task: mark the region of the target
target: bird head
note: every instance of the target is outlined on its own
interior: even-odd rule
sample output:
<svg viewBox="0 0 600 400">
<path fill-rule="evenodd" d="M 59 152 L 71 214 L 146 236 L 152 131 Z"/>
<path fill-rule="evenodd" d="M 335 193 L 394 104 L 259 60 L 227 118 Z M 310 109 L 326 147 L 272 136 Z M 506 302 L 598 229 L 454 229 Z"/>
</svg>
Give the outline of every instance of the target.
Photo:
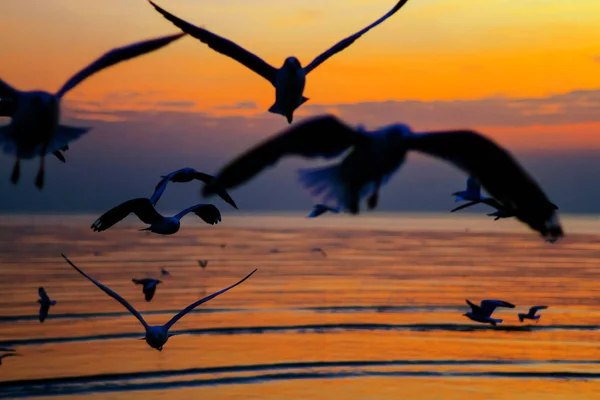
<svg viewBox="0 0 600 400">
<path fill-rule="evenodd" d="M 283 67 L 289 67 L 298 68 L 302 68 L 300 61 L 295 57 L 293 56 L 286 58 L 284 62 Z"/>
</svg>

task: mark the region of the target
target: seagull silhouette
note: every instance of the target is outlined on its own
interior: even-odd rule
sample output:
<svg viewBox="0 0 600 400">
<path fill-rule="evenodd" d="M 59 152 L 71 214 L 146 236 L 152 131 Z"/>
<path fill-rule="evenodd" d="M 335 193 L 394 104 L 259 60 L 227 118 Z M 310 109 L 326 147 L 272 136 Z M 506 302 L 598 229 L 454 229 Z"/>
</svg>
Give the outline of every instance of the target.
<svg viewBox="0 0 600 400">
<path fill-rule="evenodd" d="M 155 293 L 158 284 L 163 282 L 156 279 L 149 278 L 139 279 L 134 279 L 131 281 L 137 285 L 142 285 L 143 287 L 142 291 L 145 296 L 145 300 L 150 303 Z"/>
<path fill-rule="evenodd" d="M 294 111 L 308 100 L 303 94 L 307 75 L 317 67 L 335 54 L 340 52 L 348 47 L 364 34 L 396 13 L 408 0 L 401 0 L 385 15 L 367 27 L 341 41 L 314 59 L 311 63 L 304 68 L 296 57 L 288 57 L 279 69 L 272 66 L 259 57 L 231 41 L 212 33 L 207 30 L 193 25 L 173 15 L 149 0 L 150 4 L 164 17 L 183 31 L 204 43 L 217 52 L 229 57 L 235 60 L 265 79 L 275 87 L 276 102 L 267 111 L 286 117 L 287 121 L 291 124 Z"/>
<path fill-rule="evenodd" d="M 144 338 L 149 346 L 162 352 L 163 347 L 170 337 L 176 335 L 169 333 L 169 329 L 184 316 L 198 306 L 239 285 L 255 273 L 257 269 L 253 271 L 244 278 L 236 283 L 226 288 L 212 294 L 191 304 L 176 315 L 172 319 L 162 326 L 152 326 L 148 325 L 139 312 L 134 309 L 129 303 L 118 294 L 106 286 L 90 277 L 75 265 L 63 254 L 61 254 L 66 261 L 77 271 L 107 294 L 124 306 L 132 315 L 136 317 L 145 329 L 145 336 Z"/>
<path fill-rule="evenodd" d="M 203 269 L 207 267 L 209 260 L 198 260 L 198 263 Z"/>
<path fill-rule="evenodd" d="M 39 287 L 38 291 L 40 298 L 38 302 L 40 305 L 39 316 L 39 320 L 42 324 L 44 322 L 48 315 L 49 310 L 50 306 L 54 306 L 57 302 L 55 300 L 51 300 L 43 287 Z"/>
<path fill-rule="evenodd" d="M 513 304 L 503 301 L 499 300 L 485 300 L 481 301 L 480 306 L 475 305 L 467 299 L 466 302 L 471 307 L 471 311 L 464 314 L 463 315 L 474 321 L 484 323 L 489 323 L 494 326 L 498 323 L 500 323 L 504 320 L 500 319 L 495 319 L 490 317 L 497 307 L 515 308 Z"/>
<path fill-rule="evenodd" d="M 466 190 L 453 193 L 452 192 L 452 196 L 455 196 L 455 201 L 477 201 L 482 200 L 488 198 L 481 195 L 481 185 L 475 177 L 469 176 L 466 182 Z"/>
<path fill-rule="evenodd" d="M 529 310 L 527 314 L 522 313 L 518 313 L 518 315 L 520 322 L 523 322 L 525 318 L 526 319 L 530 319 L 535 320 L 537 324 L 538 323 L 540 318 L 540 315 L 536 315 L 537 311 L 541 310 L 546 309 L 549 307 L 547 306 L 534 306 L 529 309 Z"/>
<path fill-rule="evenodd" d="M 19 91 L 0 79 L 0 116 L 10 117 L 12 121 L 8 125 L 0 127 L 0 145 L 4 153 L 15 155 L 16 159 L 10 180 L 14 184 L 18 183 L 20 176 L 20 160 L 40 156 L 41 160 L 35 184 L 40 190 L 44 184 L 44 159 L 47 153 L 51 153 L 64 163 L 64 156 L 56 149 L 61 149 L 90 130 L 86 127 L 73 127 L 59 124 L 60 116 L 60 103 L 64 95 L 84 80 L 97 72 L 126 60 L 131 59 L 161 48 L 186 34 L 180 33 L 141 42 L 111 50 L 70 78 L 56 94 L 43 91 Z"/>
</svg>

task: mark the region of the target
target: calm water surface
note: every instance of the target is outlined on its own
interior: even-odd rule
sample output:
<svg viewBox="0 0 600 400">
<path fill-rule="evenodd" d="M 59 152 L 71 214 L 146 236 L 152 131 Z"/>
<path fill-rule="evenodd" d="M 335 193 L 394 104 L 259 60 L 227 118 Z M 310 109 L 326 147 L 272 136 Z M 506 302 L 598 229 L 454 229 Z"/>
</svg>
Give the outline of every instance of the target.
<svg viewBox="0 0 600 400">
<path fill-rule="evenodd" d="M 375 214 L 358 218 L 340 215 L 309 220 L 300 215 L 224 215 L 222 224 L 212 227 L 187 218 L 178 234 L 166 238 L 136 230 L 143 227 L 132 217 L 106 232 L 94 233 L 88 228 L 97 216 L 0 216 L 0 347 L 13 347 L 22 356 L 5 358 L 0 368 L 0 398 L 177 399 L 456 399 L 600 399 L 600 220 L 596 217 L 562 217 L 568 236 L 558 243 L 550 245 L 515 221 L 499 221 L 473 216 Z M 64 252 L 75 264 L 128 299 L 151 324 L 160 324 L 198 298 L 232 284 L 257 267 L 259 271 L 244 284 L 202 306 L 178 322 L 162 353 L 137 340 L 144 335 L 141 325 L 123 307 L 78 274 L 59 255 Z M 476 302 L 491 297 L 516 303 L 517 309 L 499 309 L 496 316 L 505 320 L 499 327 L 475 324 L 461 315 L 468 311 L 464 298 Z M 57 302 L 43 325 L 37 320 L 37 288 L 42 285 Z M 150 304 L 130 278 L 156 277 L 163 280 Z M 520 323 L 516 314 L 538 304 L 548 305 L 539 323 Z M 198 259 L 209 259 L 208 268 L 199 268 Z M 172 276 L 160 277 L 160 267 L 168 268 Z"/>
</svg>

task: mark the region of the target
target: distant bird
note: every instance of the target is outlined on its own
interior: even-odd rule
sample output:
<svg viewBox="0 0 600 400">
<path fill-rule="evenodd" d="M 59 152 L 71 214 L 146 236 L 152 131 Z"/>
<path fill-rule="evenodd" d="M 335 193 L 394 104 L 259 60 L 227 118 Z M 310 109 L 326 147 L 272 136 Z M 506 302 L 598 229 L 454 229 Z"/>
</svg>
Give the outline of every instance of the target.
<svg viewBox="0 0 600 400">
<path fill-rule="evenodd" d="M 57 302 L 55 300 L 51 300 L 43 287 L 39 287 L 38 292 L 40 297 L 41 298 L 37 300 L 40 305 L 39 320 L 42 324 L 44 322 L 48 315 L 49 310 L 50 306 L 54 306 Z"/>
<path fill-rule="evenodd" d="M 221 248 L 225 248 L 226 247 L 226 243 L 224 243 L 220 245 Z"/>
<path fill-rule="evenodd" d="M 474 205 L 482 203 L 490 206 L 496 208 L 496 211 L 486 215 L 490 216 L 495 216 L 494 221 L 495 221 L 501 218 L 506 218 L 515 217 L 516 215 L 514 211 L 512 211 L 494 199 L 490 198 L 485 198 L 483 199 L 469 202 L 455 208 L 450 212 L 455 212 Z"/>
<path fill-rule="evenodd" d="M 208 261 L 210 260 L 198 260 L 199 267 L 200 265 L 202 268 L 206 268 L 208 264 Z"/>
<path fill-rule="evenodd" d="M 171 327 L 179 320 L 189 312 L 201 304 L 206 302 L 229 290 L 242 283 L 258 270 L 256 269 L 249 274 L 245 278 L 230 286 L 193 303 L 181 311 L 165 324 L 161 326 L 149 326 L 138 311 L 137 311 L 124 299 L 118 294 L 106 286 L 90 277 L 75 265 L 63 254 L 61 254 L 66 261 L 76 270 L 82 275 L 89 280 L 107 294 L 119 302 L 134 316 L 138 319 L 145 329 L 145 336 L 144 338 L 149 346 L 162 352 L 163 345 L 168 341 L 168 338 L 175 335 L 168 332 Z"/>
<path fill-rule="evenodd" d="M 316 247 L 311 250 L 313 252 L 320 252 L 323 257 L 327 257 L 327 253 L 321 248 L 320 247 Z"/>
<path fill-rule="evenodd" d="M 253 71 L 271 83 L 275 88 L 276 101 L 269 109 L 269 112 L 285 116 L 287 120 L 291 125 L 294 111 L 309 99 L 303 96 L 307 75 L 313 70 L 332 56 L 348 47 L 364 34 L 396 13 L 408 0 L 400 0 L 388 13 L 367 27 L 341 41 L 317 57 L 307 66 L 303 68 L 297 57 L 288 57 L 280 69 L 272 66 L 254 54 L 236 44 L 205 29 L 193 25 L 169 13 L 151 1 L 152 6 L 169 21 L 188 34 L 206 44 L 215 51 L 231 58 Z"/>
<path fill-rule="evenodd" d="M 490 317 L 497 307 L 515 308 L 515 305 L 504 301 L 498 300 L 482 300 L 480 306 L 475 305 L 467 299 L 466 302 L 471 307 L 471 311 L 463 315 L 474 321 L 484 323 L 489 323 L 494 326 L 498 323 L 500 323 L 504 320 L 500 319 L 495 319 Z"/>
<path fill-rule="evenodd" d="M 323 204 L 316 204 L 313 209 L 311 213 L 306 217 L 311 218 L 315 218 L 327 212 L 337 213 L 341 212 L 339 207 L 333 207 Z"/>
<path fill-rule="evenodd" d="M 161 268 L 161 275 L 164 276 L 170 276 L 170 272 L 164 268 Z"/>
<path fill-rule="evenodd" d="M 343 209 L 358 215 L 360 200 L 368 196 L 367 206 L 372 210 L 377 206 L 380 188 L 401 166 L 405 160 L 407 152 L 415 151 L 448 161 L 455 166 L 477 178 L 490 195 L 515 214 L 517 218 L 538 232 L 548 241 L 554 242 L 564 235 L 554 206 L 540 187 L 507 151 L 477 132 L 466 130 L 456 130 L 421 133 L 414 133 L 408 126 L 401 124 L 390 125 L 370 132 L 361 127 L 352 128 L 333 116 L 321 116 L 304 121 L 293 126 L 256 146 L 232 161 L 220 171 L 214 180 L 203 188 L 203 196 L 210 196 L 218 191 L 235 187 L 249 180 L 266 168 L 275 164 L 284 156 L 295 155 L 311 158 L 322 157 L 330 159 L 351 150 L 340 162 L 326 167 L 299 171 L 301 181 L 315 196 L 324 194 L 324 201 L 333 200 Z"/>
<path fill-rule="evenodd" d="M 18 356 L 20 356 L 20 354 L 12 353 L 7 353 L 9 354 L 4 354 L 0 355 L 0 365 L 2 365 L 2 360 L 7 357 Z"/>
<path fill-rule="evenodd" d="M 64 163 L 64 158 L 57 149 L 61 149 L 91 129 L 86 127 L 73 127 L 59 124 L 60 116 L 60 102 L 65 94 L 81 82 L 95 73 L 121 62 L 150 52 L 161 48 L 186 34 L 183 33 L 140 42 L 127 46 L 111 50 L 69 79 L 56 94 L 40 91 L 21 92 L 0 79 L 0 116 L 10 117 L 12 121 L 8 125 L 0 127 L 0 144 L 4 153 L 15 155 L 16 159 L 11 176 L 11 182 L 15 185 L 20 179 L 20 159 L 32 159 L 38 155 L 42 158 L 35 182 L 36 186 L 40 189 L 44 186 L 44 159 L 46 154 L 52 153 Z"/>
<path fill-rule="evenodd" d="M 158 183 L 152 196 L 153 202 L 151 204 L 155 206 L 165 190 L 169 182 L 179 182 L 183 183 L 190 182 L 193 180 L 198 180 L 206 184 L 214 179 L 214 177 L 210 175 L 196 171 L 195 169 L 189 168 L 184 168 L 173 172 L 165 176 L 161 176 L 162 180 Z M 223 190 L 216 194 L 233 207 L 237 209 L 238 208 L 234 201 L 228 193 Z"/>
<path fill-rule="evenodd" d="M 474 176 L 468 176 L 466 183 L 466 190 L 453 193 L 452 192 L 452 196 L 455 196 L 455 201 L 477 201 L 482 200 L 488 198 L 481 195 L 481 185 Z"/>
<path fill-rule="evenodd" d="M 125 202 L 108 211 L 97 219 L 90 227 L 97 232 L 103 231 L 111 227 L 132 213 L 133 213 L 143 222 L 151 226 L 140 230 L 141 231 L 150 231 L 158 234 L 169 235 L 176 233 L 180 228 L 180 220 L 187 214 L 192 212 L 202 219 L 205 223 L 214 225 L 221 221 L 221 215 L 218 209 L 214 205 L 201 203 L 185 209 L 173 217 L 166 217 L 157 212 L 151 202 L 151 199 L 143 198 L 136 198 Z"/>
<path fill-rule="evenodd" d="M 156 279 L 147 278 L 141 279 L 135 279 L 135 278 L 131 281 L 137 285 L 143 285 L 143 292 L 145 296 L 145 300 L 150 303 L 155 293 L 158 284 L 163 282 Z"/>
<path fill-rule="evenodd" d="M 525 318 L 526 319 L 530 319 L 535 320 L 537 324 L 538 323 L 540 318 L 540 315 L 536 315 L 536 312 L 540 310 L 546 309 L 549 307 L 545 306 L 534 306 L 530 308 L 528 313 L 526 314 L 522 313 L 518 313 L 518 315 L 520 322 L 523 322 Z"/>
</svg>

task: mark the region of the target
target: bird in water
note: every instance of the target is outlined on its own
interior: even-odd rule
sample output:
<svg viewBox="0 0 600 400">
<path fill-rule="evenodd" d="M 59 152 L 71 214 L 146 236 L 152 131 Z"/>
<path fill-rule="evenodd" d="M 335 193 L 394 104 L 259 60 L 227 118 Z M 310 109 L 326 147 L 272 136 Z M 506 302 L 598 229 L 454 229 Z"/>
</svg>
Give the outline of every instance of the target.
<svg viewBox="0 0 600 400">
<path fill-rule="evenodd" d="M 340 162 L 322 168 L 298 170 L 300 181 L 316 196 L 322 196 L 325 203 L 330 200 L 335 201 L 338 207 L 353 214 L 358 214 L 360 201 L 367 197 L 368 209 L 375 209 L 378 203 L 379 190 L 404 163 L 408 152 L 414 151 L 446 161 L 477 179 L 490 195 L 511 212 L 521 221 L 542 235 L 545 240 L 554 242 L 564 235 L 554 205 L 535 181 L 513 157 L 509 152 L 479 133 L 471 130 L 453 130 L 415 133 L 405 124 L 394 124 L 370 131 L 360 126 L 356 128 L 347 125 L 334 116 L 321 116 L 305 120 L 264 141 L 231 161 L 217 174 L 214 180 L 203 188 L 203 196 L 210 196 L 221 190 L 233 188 L 251 179 L 268 167 L 275 165 L 282 157 L 295 155 L 310 158 L 331 159 L 346 154 Z"/>
<path fill-rule="evenodd" d="M 9 357 L 16 356 L 20 356 L 20 354 L 12 353 L 7 353 L 9 354 L 4 354 L 0 355 L 0 364 L 1 366 L 3 362 L 2 361 L 4 358 Z"/>
<path fill-rule="evenodd" d="M 327 212 L 336 213 L 336 214 L 340 212 L 341 211 L 339 207 L 333 207 L 323 204 L 315 204 L 311 213 L 306 217 L 309 218 L 315 218 Z"/>
<path fill-rule="evenodd" d="M 137 285 L 142 285 L 143 287 L 142 291 L 145 296 L 145 300 L 150 303 L 155 293 L 158 284 L 163 282 L 162 281 L 155 279 L 150 278 L 138 279 L 133 278 L 132 282 Z"/>
<path fill-rule="evenodd" d="M 10 124 L 0 127 L 0 145 L 4 153 L 16 156 L 16 160 L 11 175 L 11 183 L 17 184 L 20 177 L 20 165 L 21 159 L 29 159 L 40 156 L 41 160 L 35 183 L 36 187 L 40 189 L 44 186 L 44 159 L 47 154 L 51 153 L 64 163 L 64 157 L 61 153 L 69 143 L 91 130 L 87 127 L 73 127 L 60 124 L 60 103 L 65 94 L 90 76 L 104 69 L 126 60 L 134 58 L 161 48 L 186 34 L 180 33 L 140 42 L 111 50 L 70 78 L 57 93 L 53 94 L 45 91 L 19 91 L 0 79 L 0 117 L 7 117 L 11 118 Z"/>
<path fill-rule="evenodd" d="M 54 306 L 56 304 L 56 300 L 51 300 L 43 287 L 39 287 L 38 292 L 40 299 L 37 300 L 40 305 L 39 316 L 39 320 L 42 324 L 44 322 L 48 315 L 49 310 L 50 306 Z"/>
<path fill-rule="evenodd" d="M 527 314 L 522 313 L 518 313 L 518 317 L 521 323 L 522 321 L 523 323 L 524 319 L 530 319 L 535 320 L 537 324 L 538 323 L 540 318 L 540 315 L 536 315 L 537 311 L 541 310 L 546 309 L 549 307 L 547 306 L 534 306 L 529 309 L 529 310 Z"/>
<path fill-rule="evenodd" d="M 198 260 L 199 267 L 200 265 L 203 269 L 207 267 L 209 260 Z"/>
<path fill-rule="evenodd" d="M 165 176 L 161 176 L 162 180 L 158 183 L 152 196 L 154 206 L 158 200 L 159 200 L 166 188 L 169 182 L 176 182 L 185 183 L 190 182 L 193 180 L 198 180 L 206 184 L 214 179 L 214 177 L 191 168 L 182 168 Z M 236 209 L 238 209 L 237 205 L 228 193 L 224 190 L 217 193 L 219 197 Z"/>
<path fill-rule="evenodd" d="M 179 231 L 180 227 L 180 220 L 189 213 L 195 214 L 208 224 L 214 225 L 221 221 L 221 215 L 218 209 L 214 205 L 201 203 L 190 207 L 171 217 L 166 217 L 157 212 L 152 204 L 152 200 L 147 198 L 136 198 L 125 202 L 108 211 L 97 219 L 90 227 L 97 232 L 103 231 L 111 227 L 132 213 L 133 213 L 143 222 L 151 226 L 140 230 L 141 231 L 148 231 L 159 234 L 166 235 L 170 235 Z"/>
<path fill-rule="evenodd" d="M 464 314 L 463 315 L 474 321 L 484 323 L 488 323 L 495 326 L 499 323 L 502 323 L 503 319 L 497 319 L 490 317 L 497 307 L 515 308 L 515 305 L 504 301 L 498 300 L 485 300 L 481 301 L 480 306 L 475 305 L 467 299 L 466 302 L 471 307 L 471 311 Z"/>
<path fill-rule="evenodd" d="M 168 20 L 183 31 L 204 43 L 217 52 L 233 59 L 267 80 L 275 87 L 275 103 L 269 108 L 269 112 L 284 116 L 291 125 L 294 111 L 308 100 L 303 94 L 307 75 L 317 67 L 335 54 L 340 52 L 348 47 L 364 34 L 396 13 L 408 0 L 401 0 L 387 13 L 375 22 L 356 33 L 344 39 L 314 59 L 311 63 L 304 67 L 296 57 L 288 57 L 284 62 L 281 68 L 275 68 L 259 57 L 231 41 L 187 22 L 173 15 L 149 0 L 153 7 Z"/>
<path fill-rule="evenodd" d="M 242 283 L 257 271 L 257 268 L 244 278 L 236 283 L 228 287 L 203 298 L 191 304 L 172 318 L 165 324 L 161 326 L 152 326 L 148 325 L 139 312 L 134 309 L 129 303 L 118 294 L 106 286 L 90 277 L 75 265 L 63 254 L 61 254 L 66 261 L 77 271 L 111 297 L 117 301 L 122 305 L 134 316 L 135 316 L 145 329 L 145 335 L 144 339 L 150 347 L 162 351 L 163 347 L 170 337 L 176 335 L 169 333 L 169 329 L 184 316 L 198 306 L 226 292 Z"/>
</svg>

